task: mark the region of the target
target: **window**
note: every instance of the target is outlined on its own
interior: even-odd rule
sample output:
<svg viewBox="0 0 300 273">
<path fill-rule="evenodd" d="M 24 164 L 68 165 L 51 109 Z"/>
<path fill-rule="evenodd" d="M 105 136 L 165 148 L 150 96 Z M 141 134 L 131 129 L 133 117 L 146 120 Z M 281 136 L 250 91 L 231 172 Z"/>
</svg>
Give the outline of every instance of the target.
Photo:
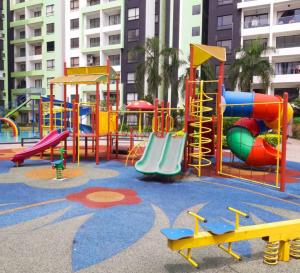
<svg viewBox="0 0 300 273">
<path fill-rule="evenodd" d="M 247 28 L 251 28 L 267 26 L 269 25 L 268 14 L 258 14 L 260 15 L 255 15 L 245 16 L 244 19 L 244 27 Z"/>
<path fill-rule="evenodd" d="M 70 10 L 75 10 L 79 9 L 79 0 L 71 0 L 70 3 Z"/>
<path fill-rule="evenodd" d="M 100 37 L 94 37 L 89 39 L 90 45 L 90 47 L 96 47 L 100 46 Z"/>
<path fill-rule="evenodd" d="M 40 62 L 36 63 L 34 65 L 35 70 L 41 70 L 42 68 L 42 63 Z"/>
<path fill-rule="evenodd" d="M 132 72 L 128 73 L 127 74 L 127 83 L 129 84 L 131 84 L 135 83 L 135 73 L 130 73 Z"/>
<path fill-rule="evenodd" d="M 34 29 L 34 36 L 36 37 L 41 36 L 41 29 Z"/>
<path fill-rule="evenodd" d="M 100 0 L 88 0 L 88 5 L 90 6 L 100 4 Z"/>
<path fill-rule="evenodd" d="M 47 5 L 46 8 L 46 16 L 50 16 L 54 15 L 54 4 L 50 5 Z"/>
<path fill-rule="evenodd" d="M 128 9 L 128 21 L 135 20 L 139 19 L 139 8 L 132 8 Z"/>
<path fill-rule="evenodd" d="M 116 55 L 109 55 L 108 57 L 110 61 L 110 63 L 113 67 L 114 66 L 120 65 L 120 55 L 118 54 Z"/>
<path fill-rule="evenodd" d="M 128 42 L 130 42 L 137 41 L 139 38 L 139 29 L 134 29 L 132 30 L 128 30 Z"/>
<path fill-rule="evenodd" d="M 300 47 L 300 35 L 294 35 L 290 36 L 286 36 L 278 37 L 276 39 L 276 47 L 279 48 L 287 48 L 296 47 Z"/>
<path fill-rule="evenodd" d="M 138 93 L 127 93 L 127 102 L 135 101 L 138 100 Z"/>
<path fill-rule="evenodd" d="M 232 27 L 232 15 L 224 15 L 226 16 L 221 16 L 217 17 L 217 29 L 227 29 Z"/>
<path fill-rule="evenodd" d="M 55 27 L 54 23 L 50 23 L 46 25 L 47 30 L 47 34 L 54 33 L 54 25 Z"/>
<path fill-rule="evenodd" d="M 25 30 L 24 31 L 20 31 L 19 33 L 19 37 L 20 39 L 24 39 L 26 35 Z"/>
<path fill-rule="evenodd" d="M 129 126 L 136 126 L 138 124 L 138 120 L 137 115 L 130 114 L 128 115 L 127 116 L 127 120 L 126 124 Z"/>
<path fill-rule="evenodd" d="M 33 17 L 40 17 L 41 15 L 41 11 L 36 11 L 33 13 Z"/>
<path fill-rule="evenodd" d="M 120 34 L 115 34 L 117 35 L 110 35 L 109 38 L 109 45 L 113 45 L 121 43 L 120 42 Z"/>
<path fill-rule="evenodd" d="M 223 47 L 227 48 L 226 49 L 227 54 L 230 54 L 232 50 L 232 40 L 225 40 L 221 41 L 217 41 L 217 46 Z"/>
<path fill-rule="evenodd" d="M 55 60 L 53 59 L 51 60 L 47 60 L 47 70 L 53 70 L 55 67 Z"/>
<path fill-rule="evenodd" d="M 233 0 L 218 0 L 218 5 L 222 5 L 231 4 L 233 3 Z"/>
<path fill-rule="evenodd" d="M 278 75 L 295 74 L 300 74 L 300 61 L 296 62 L 288 62 L 276 63 L 275 70 L 275 74 Z"/>
<path fill-rule="evenodd" d="M 79 48 L 79 38 L 71 38 L 70 42 L 70 46 L 72 49 L 75 48 Z"/>
<path fill-rule="evenodd" d="M 73 57 L 69 59 L 71 60 L 70 61 L 71 67 L 78 67 L 79 65 L 79 57 Z"/>
<path fill-rule="evenodd" d="M 42 86 L 42 79 L 39 79 L 35 80 L 35 88 L 41 88 Z"/>
<path fill-rule="evenodd" d="M 24 20 L 25 18 L 25 14 L 22 14 L 19 16 L 19 20 Z"/>
<path fill-rule="evenodd" d="M 262 38 L 260 39 L 256 39 L 244 40 L 243 45 L 244 45 L 244 49 L 245 48 L 250 47 L 253 42 L 257 42 L 261 44 L 261 46 L 262 44 L 264 48 L 267 48 L 268 44 L 268 39 L 266 38 Z"/>
<path fill-rule="evenodd" d="M 37 45 L 35 46 L 34 47 L 34 55 L 41 55 L 42 53 L 42 46 L 41 45 Z"/>
<path fill-rule="evenodd" d="M 87 65 L 90 66 L 100 65 L 100 56 L 98 55 L 87 55 Z"/>
<path fill-rule="evenodd" d="M 47 42 L 47 52 L 51 52 L 55 51 L 55 42 L 53 41 L 49 42 Z"/>
<path fill-rule="evenodd" d="M 115 25 L 120 24 L 120 14 L 116 14 L 118 15 L 110 15 L 109 18 L 109 25 Z"/>
<path fill-rule="evenodd" d="M 192 36 L 200 36 L 200 26 L 198 27 L 192 27 Z"/>
<path fill-rule="evenodd" d="M 79 18 L 75 18 L 77 19 L 71 19 L 70 22 L 70 29 L 78 29 L 79 27 Z"/>
<path fill-rule="evenodd" d="M 25 57 L 26 55 L 26 49 L 25 48 L 21 48 L 20 47 L 19 52 L 20 57 Z"/>
<path fill-rule="evenodd" d="M 128 51 L 127 58 L 127 62 L 129 63 L 133 63 L 138 61 L 139 54 L 135 51 Z"/>
<path fill-rule="evenodd" d="M 193 5 L 192 8 L 192 15 L 199 15 L 201 12 L 201 5 L 200 4 L 198 5 Z"/>
<path fill-rule="evenodd" d="M 20 62 L 18 71 L 26 71 L 26 63 L 21 63 Z"/>
<path fill-rule="evenodd" d="M 278 24 L 289 24 L 293 23 L 300 22 L 300 10 L 299 8 L 297 9 L 287 10 L 278 12 L 277 14 L 278 20 Z"/>
<path fill-rule="evenodd" d="M 100 26 L 100 18 L 94 18 L 89 20 L 89 24 L 90 28 L 99 28 Z"/>
</svg>

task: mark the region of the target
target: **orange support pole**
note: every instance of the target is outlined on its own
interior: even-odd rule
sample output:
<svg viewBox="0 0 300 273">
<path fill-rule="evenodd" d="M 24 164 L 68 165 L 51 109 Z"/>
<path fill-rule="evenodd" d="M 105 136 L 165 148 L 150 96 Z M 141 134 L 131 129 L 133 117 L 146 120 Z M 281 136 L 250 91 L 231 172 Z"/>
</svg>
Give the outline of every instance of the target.
<svg viewBox="0 0 300 273">
<path fill-rule="evenodd" d="M 118 145 L 119 147 L 118 142 L 119 138 L 118 133 L 119 115 L 119 86 L 119 80 L 117 77 L 116 82 L 116 158 L 118 158 Z"/>
<path fill-rule="evenodd" d="M 72 142 L 73 142 L 72 149 L 73 153 L 72 154 L 72 162 L 75 163 L 76 161 L 76 150 L 77 152 L 76 145 L 76 130 L 77 124 L 76 119 L 77 113 L 76 106 L 76 102 L 74 99 L 72 102 L 72 123 L 73 127 Z"/>
<path fill-rule="evenodd" d="M 170 104 L 171 103 L 167 102 L 167 108 L 168 108 L 166 112 L 167 113 L 166 120 L 166 133 L 168 133 L 170 129 L 170 115 L 171 113 L 170 108 Z"/>
<path fill-rule="evenodd" d="M 64 98 L 64 130 L 67 130 L 67 86 L 64 84 L 63 94 Z M 64 146 L 65 152 L 64 157 L 67 158 L 67 138 L 64 142 Z M 67 75 L 66 62 L 64 62 L 64 73 L 65 77 Z"/>
<path fill-rule="evenodd" d="M 50 86 L 50 131 L 53 131 L 53 103 L 53 83 L 51 83 Z M 53 161 L 53 157 L 54 151 L 53 147 L 51 147 L 50 152 L 50 160 Z"/>
<path fill-rule="evenodd" d="M 154 132 L 157 133 L 158 131 L 158 99 L 155 99 L 155 103 L 154 118 Z"/>
<path fill-rule="evenodd" d="M 96 163 L 98 166 L 99 162 L 99 117 L 100 107 L 99 109 L 100 103 L 100 98 L 99 83 L 96 83 L 96 123 L 95 130 L 96 128 L 95 136 L 96 134 L 95 145 L 95 151 Z"/>
<path fill-rule="evenodd" d="M 224 62 L 221 62 L 220 65 L 218 83 L 217 103 L 217 131 L 216 160 L 216 174 L 218 175 L 221 170 L 221 163 L 222 143 L 222 139 L 221 139 L 223 127 L 222 129 L 222 109 L 221 105 L 222 101 L 222 93 L 224 74 Z"/>
<path fill-rule="evenodd" d="M 164 101 L 162 101 L 161 104 L 161 109 L 162 107 L 161 112 L 161 137 L 164 137 Z"/>
<path fill-rule="evenodd" d="M 285 92 L 283 98 L 283 112 L 282 131 L 282 145 L 281 154 L 280 173 L 280 191 L 284 192 L 285 191 L 286 173 L 286 153 L 287 137 L 288 131 L 287 133 L 288 121 L 288 94 L 289 93 Z"/>
<path fill-rule="evenodd" d="M 43 116 L 43 108 L 42 97 L 39 102 L 40 106 L 39 104 L 40 113 L 39 111 L 39 116 L 40 124 L 39 122 L 40 128 L 40 139 L 44 138 L 43 137 L 43 121 L 44 123 Z"/>
<path fill-rule="evenodd" d="M 132 150 L 134 145 L 133 136 L 133 129 L 131 126 L 130 131 L 130 150 Z"/>
</svg>

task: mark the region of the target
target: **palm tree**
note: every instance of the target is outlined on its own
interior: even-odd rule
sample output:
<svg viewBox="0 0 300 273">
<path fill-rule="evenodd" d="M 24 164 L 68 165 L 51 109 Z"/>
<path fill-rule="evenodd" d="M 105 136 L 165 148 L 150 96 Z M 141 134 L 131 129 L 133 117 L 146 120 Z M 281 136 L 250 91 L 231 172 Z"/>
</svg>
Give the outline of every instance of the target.
<svg viewBox="0 0 300 273">
<path fill-rule="evenodd" d="M 237 54 L 241 56 L 235 60 L 230 67 L 229 72 L 229 80 L 232 86 L 238 86 L 241 90 L 248 91 L 248 90 L 252 91 L 253 77 L 256 76 L 260 76 L 262 85 L 266 90 L 270 85 L 271 78 L 274 74 L 274 70 L 271 64 L 267 58 L 263 58 L 262 56 L 270 51 L 274 51 L 274 49 L 270 47 L 267 47 L 258 40 L 254 40 L 256 41 L 252 41 L 250 45 L 243 48 L 237 50 Z"/>
<path fill-rule="evenodd" d="M 160 49 L 159 37 L 147 38 L 145 45 L 138 45 L 130 52 L 134 52 L 134 54 L 140 54 L 145 56 L 145 61 L 144 61 L 137 65 L 136 72 L 136 77 L 135 81 L 136 87 L 140 96 L 142 96 L 144 88 L 144 83 L 145 77 L 147 82 L 147 88 L 148 94 L 152 96 L 153 99 L 158 96 L 158 90 L 160 85 L 163 84 L 164 90 L 165 91 L 164 96 L 165 97 L 167 91 L 170 86 L 174 92 L 172 95 L 172 101 L 176 100 L 177 102 L 178 96 L 177 94 L 179 85 L 179 81 L 177 73 L 179 67 L 186 63 L 180 59 L 179 54 L 179 50 L 174 48 L 168 48 L 164 47 Z M 160 74 L 159 67 L 159 60 L 162 56 L 164 60 L 161 73 Z"/>
</svg>

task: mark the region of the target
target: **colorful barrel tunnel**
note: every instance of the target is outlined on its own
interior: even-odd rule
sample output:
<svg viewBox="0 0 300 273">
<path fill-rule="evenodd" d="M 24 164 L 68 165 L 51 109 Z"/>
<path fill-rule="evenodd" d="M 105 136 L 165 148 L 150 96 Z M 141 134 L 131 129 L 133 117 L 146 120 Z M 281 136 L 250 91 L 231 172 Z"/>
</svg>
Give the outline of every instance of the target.
<svg viewBox="0 0 300 273">
<path fill-rule="evenodd" d="M 282 97 L 255 93 L 241 92 L 223 91 L 223 101 L 226 105 L 224 112 L 224 116 L 231 117 L 241 117 L 226 134 L 227 145 L 233 154 L 250 166 L 257 167 L 269 165 L 276 165 L 278 157 L 281 158 L 281 153 L 274 147 L 267 142 L 261 134 L 272 129 L 277 131 L 278 127 L 278 119 L 280 115 L 281 121 L 282 121 L 283 114 Z M 290 104 L 288 104 L 288 123 L 293 117 L 293 110 Z"/>
</svg>

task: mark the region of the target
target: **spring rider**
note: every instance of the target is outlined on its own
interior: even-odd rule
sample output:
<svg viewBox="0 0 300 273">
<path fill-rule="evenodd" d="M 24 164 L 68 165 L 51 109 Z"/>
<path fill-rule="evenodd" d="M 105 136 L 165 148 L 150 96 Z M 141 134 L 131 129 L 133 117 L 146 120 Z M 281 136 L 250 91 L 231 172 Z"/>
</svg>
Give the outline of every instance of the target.
<svg viewBox="0 0 300 273">
<path fill-rule="evenodd" d="M 64 157 L 65 152 L 66 152 L 64 148 L 63 148 L 59 150 L 60 154 L 60 159 L 50 163 L 52 163 L 52 169 L 55 169 L 56 171 L 56 178 L 57 180 L 61 180 L 63 179 L 62 175 L 62 171 L 66 168 L 66 163 Z"/>
</svg>

